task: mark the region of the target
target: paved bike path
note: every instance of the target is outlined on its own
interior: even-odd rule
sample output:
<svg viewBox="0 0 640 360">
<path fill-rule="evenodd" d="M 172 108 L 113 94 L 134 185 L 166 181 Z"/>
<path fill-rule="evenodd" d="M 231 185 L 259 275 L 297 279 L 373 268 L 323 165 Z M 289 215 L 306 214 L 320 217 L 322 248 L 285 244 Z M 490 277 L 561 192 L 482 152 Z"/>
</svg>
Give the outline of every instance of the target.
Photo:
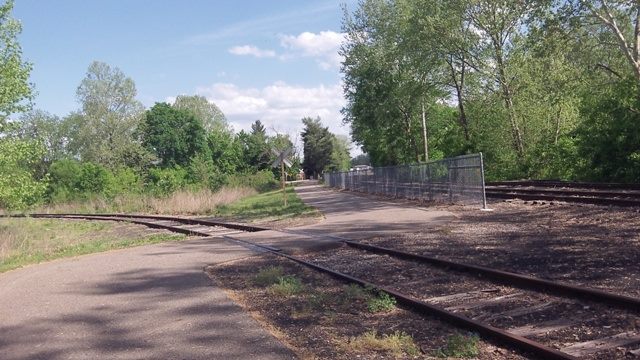
<svg viewBox="0 0 640 360">
<path fill-rule="evenodd" d="M 4 360 L 23 359 L 276 359 L 288 359 L 296 357 L 245 312 L 231 301 L 203 272 L 204 266 L 254 255 L 250 250 L 216 239 L 207 238 L 133 248 L 60 260 L 32 266 L 0 274 L 0 358 Z"/>
</svg>

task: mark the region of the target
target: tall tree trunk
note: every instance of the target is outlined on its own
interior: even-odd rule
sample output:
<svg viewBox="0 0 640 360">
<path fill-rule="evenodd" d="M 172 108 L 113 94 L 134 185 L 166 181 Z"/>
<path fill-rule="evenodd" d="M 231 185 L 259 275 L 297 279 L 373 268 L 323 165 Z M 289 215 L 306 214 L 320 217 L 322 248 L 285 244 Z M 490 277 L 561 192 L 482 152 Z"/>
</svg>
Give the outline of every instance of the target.
<svg viewBox="0 0 640 360">
<path fill-rule="evenodd" d="M 426 124 L 426 115 L 424 103 L 424 99 L 422 102 L 422 121 L 424 149 L 425 162 L 429 161 L 428 142 L 428 132 Z"/>
<path fill-rule="evenodd" d="M 464 96 L 464 85 L 466 69 L 464 59 L 461 62 L 460 75 L 460 79 L 458 82 L 458 72 L 455 67 L 454 61 L 452 56 L 447 60 L 448 66 L 449 64 L 451 78 L 453 82 L 456 93 L 457 100 L 458 104 L 457 104 L 459 111 L 459 116 L 458 118 L 460 126 L 462 127 L 465 140 L 468 143 L 470 139 L 468 121 L 466 114 L 463 100 Z"/>
<path fill-rule="evenodd" d="M 524 146 L 521 131 L 518 124 L 515 109 L 513 103 L 513 95 L 509 86 L 507 77 L 505 71 L 503 56 L 503 52 L 498 40 L 493 40 L 495 52 L 498 71 L 498 79 L 502 91 L 503 99 L 511 127 L 514 147 L 518 157 L 521 161 L 524 157 Z"/>
</svg>

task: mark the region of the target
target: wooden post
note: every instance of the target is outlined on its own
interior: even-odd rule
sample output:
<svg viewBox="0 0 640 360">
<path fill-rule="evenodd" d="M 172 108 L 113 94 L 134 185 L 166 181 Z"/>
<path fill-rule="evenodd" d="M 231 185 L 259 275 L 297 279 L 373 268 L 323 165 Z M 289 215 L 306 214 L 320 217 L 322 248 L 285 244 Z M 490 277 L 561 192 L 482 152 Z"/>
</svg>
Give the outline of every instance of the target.
<svg viewBox="0 0 640 360">
<path fill-rule="evenodd" d="M 284 161 L 282 161 L 281 164 L 281 176 L 282 186 L 284 201 L 284 205 L 286 208 L 287 204 L 286 185 L 285 176 Z"/>
</svg>

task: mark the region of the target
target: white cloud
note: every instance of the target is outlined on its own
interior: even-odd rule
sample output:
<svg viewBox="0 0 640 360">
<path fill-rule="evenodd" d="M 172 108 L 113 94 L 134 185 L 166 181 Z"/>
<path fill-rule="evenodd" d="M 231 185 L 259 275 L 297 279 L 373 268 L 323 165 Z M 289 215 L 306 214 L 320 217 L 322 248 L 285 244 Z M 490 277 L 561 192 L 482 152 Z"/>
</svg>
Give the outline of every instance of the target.
<svg viewBox="0 0 640 360">
<path fill-rule="evenodd" d="M 264 50 L 252 45 L 245 45 L 241 46 L 235 46 L 229 49 L 229 53 L 236 55 L 247 55 L 254 56 L 258 58 L 275 57 L 276 55 L 275 51 L 271 50 Z"/>
<path fill-rule="evenodd" d="M 340 111 L 345 102 L 342 92 L 342 85 L 338 83 L 330 86 L 320 85 L 313 87 L 306 87 L 293 85 L 278 81 L 263 88 L 242 88 L 230 83 L 216 83 L 208 87 L 200 87 L 196 91 L 199 95 L 203 95 L 220 107 L 236 131 L 251 129 L 250 125 L 256 120 L 261 120 L 268 129 L 275 129 L 279 132 L 288 133 L 294 137 L 298 136 L 302 128 L 301 118 L 306 117 L 313 117 L 320 116 L 323 122 L 333 133 L 349 135 L 349 128 L 343 125 Z"/>
<path fill-rule="evenodd" d="M 293 55 L 317 58 L 316 59 L 321 67 L 326 70 L 339 67 L 342 57 L 338 53 L 341 45 L 345 38 L 345 34 L 332 31 L 322 31 L 318 33 L 304 32 L 296 36 L 292 35 L 281 35 L 281 46 L 291 51 Z"/>
</svg>

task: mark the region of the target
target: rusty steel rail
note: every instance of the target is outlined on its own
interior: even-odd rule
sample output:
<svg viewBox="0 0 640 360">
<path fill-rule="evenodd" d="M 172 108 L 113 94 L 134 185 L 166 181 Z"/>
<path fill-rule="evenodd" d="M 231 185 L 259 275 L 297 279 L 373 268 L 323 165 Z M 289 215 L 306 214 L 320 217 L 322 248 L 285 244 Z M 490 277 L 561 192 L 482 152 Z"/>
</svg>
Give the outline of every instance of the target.
<svg viewBox="0 0 640 360">
<path fill-rule="evenodd" d="M 613 293 L 597 289 L 583 287 L 546 280 L 530 276 L 474 265 L 462 263 L 406 252 L 396 250 L 347 240 L 343 240 L 344 243 L 351 247 L 380 254 L 386 254 L 395 257 L 429 264 L 444 268 L 454 269 L 458 271 L 476 274 L 517 287 L 542 291 L 558 295 L 586 298 L 590 300 L 603 303 L 617 307 L 637 311 L 640 309 L 640 299 Z"/>
<path fill-rule="evenodd" d="M 501 181 L 487 182 L 485 186 L 499 186 L 522 187 L 539 187 L 562 188 L 571 188 L 594 189 L 609 189 L 632 190 L 640 190 L 640 184 L 618 183 L 605 183 L 583 182 L 564 181 L 552 180 L 511 180 L 509 181 Z"/>
<path fill-rule="evenodd" d="M 640 207 L 640 199 L 631 199 L 604 197 L 591 197 L 571 196 L 571 192 L 566 192 L 551 194 L 543 190 L 538 191 L 534 194 L 521 191 L 517 189 L 503 189 L 497 190 L 493 188 L 489 188 L 485 191 L 488 198 L 510 199 L 534 200 L 561 201 L 572 203 L 578 203 L 598 205 L 611 205 L 629 207 Z M 622 193 L 620 196 L 624 196 Z"/>
<path fill-rule="evenodd" d="M 216 226 L 250 232 L 255 232 L 269 230 L 267 228 L 249 225 L 209 220 L 196 219 L 171 216 L 159 215 L 122 214 L 93 214 L 71 213 L 50 214 L 44 213 L 32 213 L 34 214 L 22 215 L 15 215 L 18 217 L 22 217 L 27 216 L 36 218 L 59 217 L 108 217 L 114 219 L 124 218 L 137 219 L 148 219 L 172 221 L 180 222 L 184 224 L 195 225 Z"/>
</svg>

